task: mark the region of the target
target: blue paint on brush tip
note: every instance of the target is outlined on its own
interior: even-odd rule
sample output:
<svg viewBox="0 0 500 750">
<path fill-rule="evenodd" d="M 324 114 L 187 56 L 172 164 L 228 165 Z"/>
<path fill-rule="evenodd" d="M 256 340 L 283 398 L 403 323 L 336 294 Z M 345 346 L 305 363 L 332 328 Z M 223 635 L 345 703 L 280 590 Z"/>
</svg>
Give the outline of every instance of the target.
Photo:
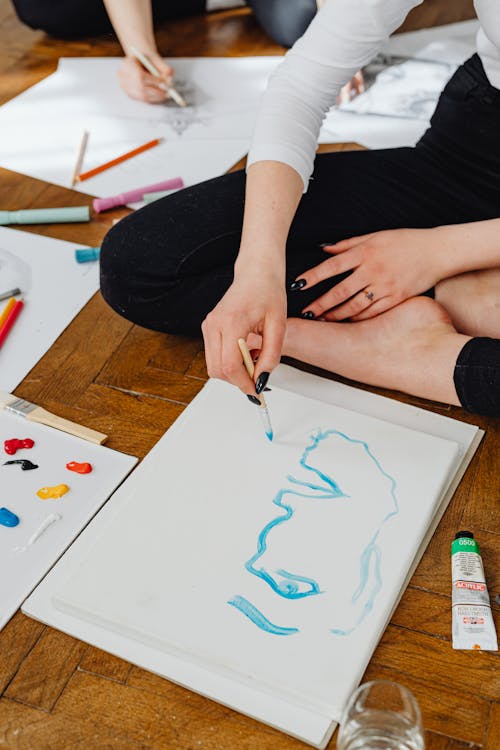
<svg viewBox="0 0 500 750">
<path fill-rule="evenodd" d="M 272 442 L 273 441 L 273 437 L 274 435 L 272 431 L 270 432 L 266 431 L 266 435 L 269 440 L 270 441 Z"/>
</svg>

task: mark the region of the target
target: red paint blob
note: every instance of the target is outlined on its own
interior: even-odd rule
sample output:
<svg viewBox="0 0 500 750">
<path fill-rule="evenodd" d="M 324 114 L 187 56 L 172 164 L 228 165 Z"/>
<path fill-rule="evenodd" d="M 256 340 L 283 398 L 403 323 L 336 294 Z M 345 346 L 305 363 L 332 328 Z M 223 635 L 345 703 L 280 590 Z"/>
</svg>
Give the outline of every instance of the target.
<svg viewBox="0 0 500 750">
<path fill-rule="evenodd" d="M 15 438 L 14 438 L 4 441 L 4 448 L 5 452 L 9 455 L 15 455 L 18 449 L 31 449 L 35 444 L 33 440 L 29 438 L 22 440 Z"/>
<path fill-rule="evenodd" d="M 92 470 L 92 465 L 86 462 L 82 463 L 77 462 L 73 461 L 66 464 L 66 468 L 71 471 L 81 474 L 89 474 Z"/>
</svg>

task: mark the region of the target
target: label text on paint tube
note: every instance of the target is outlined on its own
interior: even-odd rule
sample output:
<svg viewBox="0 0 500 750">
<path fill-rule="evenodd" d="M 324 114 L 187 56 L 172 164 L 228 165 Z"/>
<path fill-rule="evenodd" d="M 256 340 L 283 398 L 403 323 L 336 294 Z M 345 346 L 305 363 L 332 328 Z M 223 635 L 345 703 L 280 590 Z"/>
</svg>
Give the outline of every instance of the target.
<svg viewBox="0 0 500 750">
<path fill-rule="evenodd" d="M 490 604 L 479 547 L 471 532 L 464 531 L 457 534 L 457 538 L 452 543 L 452 613 L 453 621 L 453 648 L 471 650 L 498 650 L 495 628 L 492 617 Z"/>
</svg>

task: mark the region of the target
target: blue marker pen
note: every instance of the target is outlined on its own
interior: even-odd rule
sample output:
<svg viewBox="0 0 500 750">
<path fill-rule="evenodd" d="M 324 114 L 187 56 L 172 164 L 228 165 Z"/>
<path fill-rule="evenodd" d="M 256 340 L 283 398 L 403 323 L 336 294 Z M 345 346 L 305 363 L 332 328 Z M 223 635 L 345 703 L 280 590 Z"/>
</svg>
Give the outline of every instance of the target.
<svg viewBox="0 0 500 750">
<path fill-rule="evenodd" d="M 83 263 L 93 261 L 98 261 L 100 256 L 100 247 L 96 247 L 92 248 L 76 249 L 75 252 L 75 258 L 78 263 Z"/>
</svg>

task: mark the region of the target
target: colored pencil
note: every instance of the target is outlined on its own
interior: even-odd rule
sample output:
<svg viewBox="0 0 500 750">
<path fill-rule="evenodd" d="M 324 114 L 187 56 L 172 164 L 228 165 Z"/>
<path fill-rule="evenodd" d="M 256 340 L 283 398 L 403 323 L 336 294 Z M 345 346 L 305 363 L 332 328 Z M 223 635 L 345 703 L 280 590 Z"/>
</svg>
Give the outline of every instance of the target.
<svg viewBox="0 0 500 750">
<path fill-rule="evenodd" d="M 9 300 L 0 314 L 0 330 L 14 307 L 17 301 L 13 298 L 9 299 Z"/>
<path fill-rule="evenodd" d="M 260 402 L 259 412 L 261 416 L 266 436 L 271 442 L 273 439 L 273 430 L 267 405 L 264 395 L 260 393 L 257 398 L 259 398 Z M 253 362 L 245 340 L 241 337 L 238 341 L 238 345 L 242 355 L 244 364 L 249 375 L 253 380 L 255 369 L 255 367 Z"/>
<path fill-rule="evenodd" d="M 132 46 L 130 50 L 147 71 L 157 78 L 161 78 L 160 72 L 146 56 L 136 48 Z M 173 86 L 169 86 L 164 80 L 159 85 L 172 99 L 179 107 L 186 107 L 186 102 L 177 90 Z"/>
<path fill-rule="evenodd" d="M 19 288 L 15 288 L 2 293 L 0 293 L 0 301 L 2 301 L 21 294 L 21 290 Z"/>
<path fill-rule="evenodd" d="M 139 154 L 160 144 L 162 139 L 157 138 L 142 145 L 118 157 L 95 168 L 77 176 L 77 183 L 88 179 Z"/>
<path fill-rule="evenodd" d="M 21 300 L 17 300 L 14 305 L 2 326 L 0 328 L 0 348 L 1 348 L 14 324 L 25 303 Z"/>
<path fill-rule="evenodd" d="M 82 136 L 72 177 L 71 184 L 72 188 L 76 183 L 79 175 L 81 171 L 82 166 L 88 141 L 89 134 L 88 131 L 84 130 Z"/>
</svg>

